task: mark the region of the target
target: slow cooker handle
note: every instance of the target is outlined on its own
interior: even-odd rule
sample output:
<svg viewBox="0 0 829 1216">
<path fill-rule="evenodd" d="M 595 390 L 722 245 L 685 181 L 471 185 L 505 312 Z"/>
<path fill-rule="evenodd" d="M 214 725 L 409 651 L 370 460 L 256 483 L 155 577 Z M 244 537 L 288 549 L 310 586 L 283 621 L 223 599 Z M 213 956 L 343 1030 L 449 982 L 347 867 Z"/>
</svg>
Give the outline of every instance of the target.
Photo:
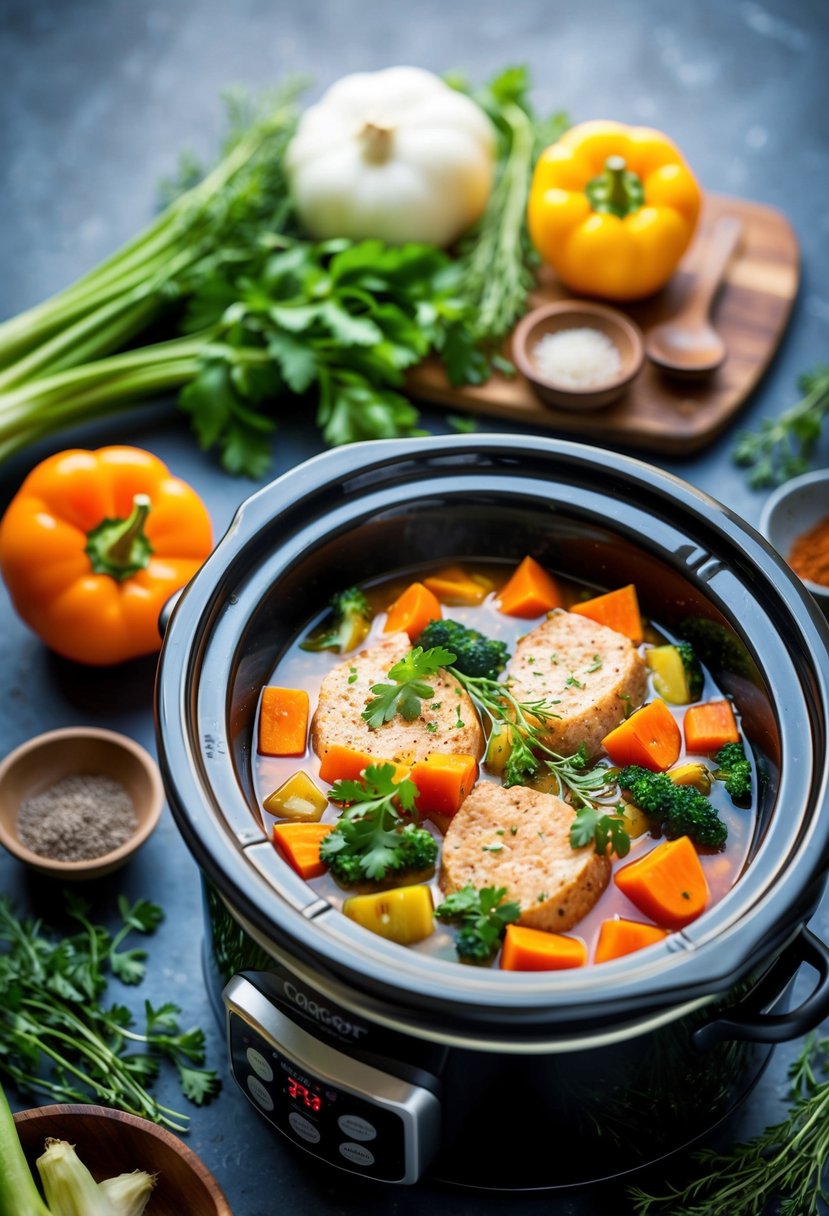
<svg viewBox="0 0 829 1216">
<path fill-rule="evenodd" d="M 694 1045 L 705 1052 L 724 1040 L 737 1040 L 770 1043 L 786 1042 L 801 1037 L 815 1028 L 829 1013 L 829 948 L 805 926 L 789 947 L 778 959 L 763 979 L 746 997 L 744 1003 L 746 1012 L 741 1015 L 737 1006 L 728 1016 L 717 1018 L 697 1029 L 692 1036 Z M 771 1005 L 781 996 L 803 962 L 809 965 L 818 973 L 818 982 L 811 994 L 796 1008 L 783 1014 L 766 1014 L 755 1010 Z"/>
</svg>

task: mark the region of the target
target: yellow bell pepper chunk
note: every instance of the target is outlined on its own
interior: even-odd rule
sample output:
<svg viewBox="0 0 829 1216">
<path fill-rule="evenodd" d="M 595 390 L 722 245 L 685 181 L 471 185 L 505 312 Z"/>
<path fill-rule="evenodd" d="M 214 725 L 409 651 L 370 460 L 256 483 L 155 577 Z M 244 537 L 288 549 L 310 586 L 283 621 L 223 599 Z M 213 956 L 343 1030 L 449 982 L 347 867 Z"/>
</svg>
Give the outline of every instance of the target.
<svg viewBox="0 0 829 1216">
<path fill-rule="evenodd" d="M 705 796 L 710 792 L 714 781 L 711 770 L 704 764 L 700 762 L 690 762 L 668 771 L 667 775 L 675 785 L 691 785 Z"/>
<path fill-rule="evenodd" d="M 687 704 L 692 700 L 686 668 L 676 646 L 669 644 L 648 649 L 645 655 L 646 664 L 654 672 L 654 689 L 666 701 L 672 704 Z"/>
<path fill-rule="evenodd" d="M 557 143 L 544 151 L 536 164 L 528 202 L 528 224 L 531 237 L 542 259 L 550 264 L 564 284 L 573 292 L 619 300 L 634 300 L 652 294 L 666 283 L 690 243 L 697 224 L 701 202 L 700 188 L 676 146 L 663 133 L 642 127 L 627 127 L 619 123 L 595 121 L 574 126 Z"/>
<path fill-rule="evenodd" d="M 369 894 L 350 897 L 343 903 L 343 911 L 346 916 L 375 934 L 403 945 L 414 944 L 429 936 L 434 930 L 433 907 L 431 893 L 426 885 L 415 885 Z"/>
<path fill-rule="evenodd" d="M 470 575 L 460 566 L 451 566 L 438 571 L 435 575 L 424 578 L 423 583 L 441 602 L 452 606 L 463 605 L 474 606 L 482 603 L 495 584 L 484 576 Z"/>
<path fill-rule="evenodd" d="M 306 772 L 300 770 L 295 773 L 264 800 L 263 807 L 271 814 L 277 817 L 297 822 L 314 822 L 319 821 L 328 804 L 328 800 Z"/>
<path fill-rule="evenodd" d="M 630 839 L 637 839 L 650 829 L 651 821 L 645 812 L 635 804 L 631 802 L 622 802 L 620 806 L 619 813 L 624 820 L 624 827 Z"/>
<path fill-rule="evenodd" d="M 512 749 L 512 732 L 505 726 L 493 725 L 488 742 L 484 762 L 487 769 L 496 776 L 501 776 Z"/>
</svg>

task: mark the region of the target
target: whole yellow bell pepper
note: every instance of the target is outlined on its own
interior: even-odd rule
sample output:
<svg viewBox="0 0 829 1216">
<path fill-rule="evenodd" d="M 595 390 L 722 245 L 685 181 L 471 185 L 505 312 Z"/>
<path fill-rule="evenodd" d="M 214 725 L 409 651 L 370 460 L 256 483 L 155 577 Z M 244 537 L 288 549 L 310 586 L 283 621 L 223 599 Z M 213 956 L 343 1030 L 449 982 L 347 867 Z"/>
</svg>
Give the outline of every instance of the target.
<svg viewBox="0 0 829 1216">
<path fill-rule="evenodd" d="M 652 294 L 667 282 L 689 244 L 697 224 L 701 201 L 699 186 L 675 145 L 659 131 L 607 121 L 591 121 L 575 126 L 542 153 L 535 168 L 528 204 L 528 228 L 537 251 L 572 292 L 618 300 L 634 300 Z"/>
</svg>

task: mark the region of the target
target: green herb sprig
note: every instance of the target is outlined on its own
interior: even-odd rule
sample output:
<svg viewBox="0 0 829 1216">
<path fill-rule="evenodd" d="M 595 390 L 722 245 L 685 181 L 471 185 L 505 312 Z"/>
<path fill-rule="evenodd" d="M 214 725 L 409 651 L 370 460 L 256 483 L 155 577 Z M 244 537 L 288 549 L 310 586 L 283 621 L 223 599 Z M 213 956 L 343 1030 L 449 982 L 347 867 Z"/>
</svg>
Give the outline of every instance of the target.
<svg viewBox="0 0 829 1216">
<path fill-rule="evenodd" d="M 767 488 L 800 474 L 808 469 L 811 455 L 820 437 L 824 420 L 829 412 L 829 365 L 818 365 L 798 378 L 798 387 L 803 395 L 801 399 L 780 414 L 777 419 L 764 419 L 756 432 L 745 432 L 739 436 L 733 451 L 734 463 L 748 470 L 748 482 L 754 488 Z"/>
<path fill-rule="evenodd" d="M 427 650 L 417 645 L 388 670 L 388 679 L 393 683 L 379 683 L 372 686 L 371 691 L 374 695 L 360 715 L 374 731 L 399 714 L 407 721 L 412 721 L 419 717 L 422 711 L 422 702 L 434 697 L 434 687 L 425 681 L 455 661 L 455 654 L 441 647 L 433 647 Z"/>
<path fill-rule="evenodd" d="M 427 869 L 434 865 L 437 855 L 437 845 L 434 836 L 411 820 L 418 792 L 410 778 L 395 782 L 396 770 L 393 764 L 368 765 L 361 780 L 339 780 L 331 788 L 330 799 L 346 807 L 336 826 L 321 843 L 319 855 L 339 881 L 349 884 L 365 880 L 381 880 L 389 874 Z"/>
<path fill-rule="evenodd" d="M 472 92 L 473 98 L 489 115 L 496 129 L 498 141 L 498 161 L 495 185 L 482 220 L 462 246 L 461 261 L 463 268 L 462 295 L 474 308 L 474 333 L 476 340 L 491 347 L 499 343 L 526 308 L 529 293 L 535 284 L 535 270 L 538 264 L 526 227 L 526 208 L 533 166 L 538 155 L 546 145 L 556 141 L 570 125 L 566 116 L 561 112 L 542 120 L 535 115 L 529 99 L 530 79 L 526 67 L 513 66 L 498 74 L 483 89 Z"/>
<path fill-rule="evenodd" d="M 702 1173 L 689 1184 L 654 1195 L 636 1187 L 629 1192 L 637 1216 L 759 1216 L 777 1199 L 779 1216 L 818 1216 L 827 1200 L 822 1181 L 829 1156 L 829 1080 L 818 1080 L 816 1073 L 826 1073 L 829 1060 L 829 1039 L 818 1039 L 811 1035 L 789 1071 L 794 1100 L 786 1117 L 749 1141 L 722 1153 L 709 1150 L 694 1154 Z"/>
<path fill-rule="evenodd" d="M 167 1003 L 156 1009 L 145 1001 L 145 1031 L 134 1030 L 132 1013 L 123 1005 L 102 1003 L 110 974 L 133 986 L 144 977 L 146 950 L 121 949 L 130 932 L 153 933 L 164 917 L 160 907 L 143 900 L 132 905 L 122 896 L 117 903 L 123 925 L 115 934 L 89 920 L 89 905 L 75 895 L 68 895 L 67 913 L 80 929 L 59 940 L 38 921 L 18 918 L 7 898 L 0 898 L 0 990 L 5 994 L 0 1009 L 0 1070 L 25 1092 L 42 1092 L 59 1102 L 88 1102 L 91 1098 L 182 1132 L 187 1130 L 188 1116 L 160 1104 L 147 1089 L 157 1076 L 163 1058 L 175 1066 L 184 1095 L 198 1105 L 209 1101 L 221 1086 L 216 1073 L 203 1068 L 205 1035 L 201 1029 L 179 1030 L 177 1005 Z"/>
<path fill-rule="evenodd" d="M 570 830 L 569 837 L 571 845 L 575 848 L 585 847 L 592 844 L 598 854 L 605 854 L 609 846 L 620 859 L 630 852 L 630 838 L 624 817 L 618 813 L 606 812 L 588 803 L 579 808 Z"/>
<path fill-rule="evenodd" d="M 508 924 L 517 921 L 520 915 L 520 905 L 513 901 L 504 901 L 508 889 L 487 887 L 478 890 L 471 883 L 460 890 L 452 893 L 435 909 L 435 914 L 439 920 L 446 922 L 459 922 L 461 927 L 456 938 L 456 949 L 459 957 L 467 962 L 488 963 L 499 947 Z"/>
</svg>

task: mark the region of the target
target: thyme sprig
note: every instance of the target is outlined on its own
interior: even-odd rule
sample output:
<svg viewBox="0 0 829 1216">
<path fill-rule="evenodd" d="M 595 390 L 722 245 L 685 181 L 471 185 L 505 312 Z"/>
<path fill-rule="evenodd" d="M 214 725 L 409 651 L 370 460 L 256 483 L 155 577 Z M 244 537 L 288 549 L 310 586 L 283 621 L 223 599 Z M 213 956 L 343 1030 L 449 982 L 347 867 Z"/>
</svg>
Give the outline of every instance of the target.
<svg viewBox="0 0 829 1216">
<path fill-rule="evenodd" d="M 818 365 L 798 378 L 798 385 L 803 397 L 781 413 L 777 419 L 763 419 L 757 431 L 740 434 L 733 451 L 734 463 L 748 470 L 748 482 L 754 488 L 766 488 L 805 472 L 809 466 L 809 459 L 819 439 L 824 419 L 829 412 L 829 365 Z"/>
<path fill-rule="evenodd" d="M 829 1040 L 811 1035 L 789 1071 L 794 1102 L 785 1118 L 750 1140 L 723 1153 L 709 1150 L 694 1155 L 704 1171 L 689 1184 L 654 1195 L 633 1187 L 629 1193 L 637 1216 L 760 1216 L 772 1201 L 779 1200 L 779 1216 L 819 1216 L 821 1204 L 829 1201 L 821 1182 L 829 1155 L 829 1080 L 818 1081 L 817 1073 L 826 1073 L 829 1062 Z"/>
</svg>

